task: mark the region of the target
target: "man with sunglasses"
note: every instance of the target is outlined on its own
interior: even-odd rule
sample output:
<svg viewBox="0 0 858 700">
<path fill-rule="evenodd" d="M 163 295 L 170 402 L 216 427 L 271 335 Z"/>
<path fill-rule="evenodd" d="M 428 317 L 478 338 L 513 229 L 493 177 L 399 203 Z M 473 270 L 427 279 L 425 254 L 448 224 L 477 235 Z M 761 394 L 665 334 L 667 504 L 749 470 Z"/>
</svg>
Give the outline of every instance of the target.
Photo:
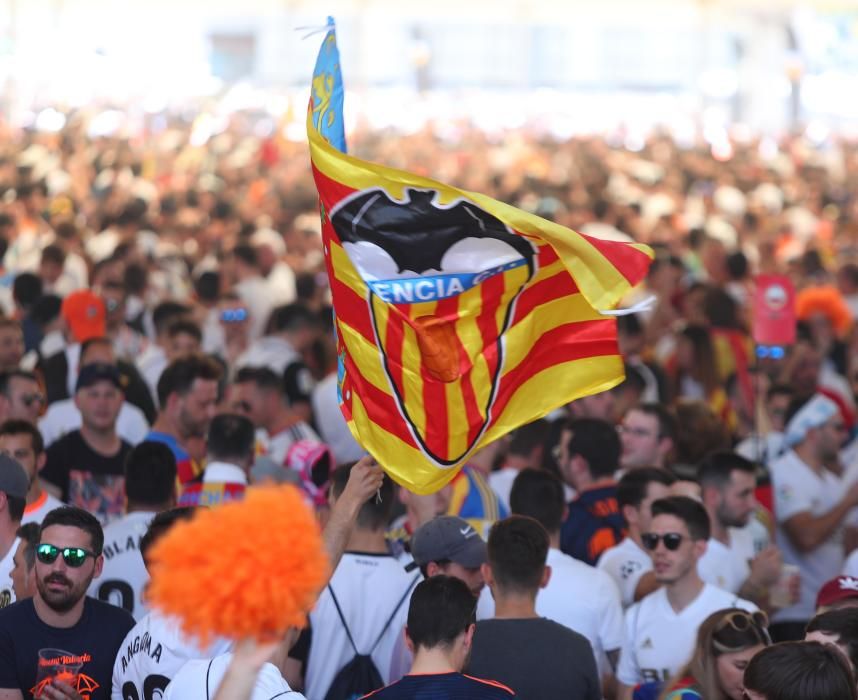
<svg viewBox="0 0 858 700">
<path fill-rule="evenodd" d="M 42 524 L 36 555 L 36 596 L 0 611 L 0 698 L 7 700 L 41 697 L 53 700 L 107 700 L 110 696 L 113 663 L 123 638 L 133 626 L 133 618 L 125 611 L 85 596 L 90 583 L 101 574 L 103 563 L 103 534 L 101 526 L 94 516 L 78 508 L 62 507 L 49 513 Z"/>
<path fill-rule="evenodd" d="M 800 601 L 773 613 L 771 631 L 774 641 L 802 640 L 807 621 L 814 615 L 816 594 L 827 581 L 841 572 L 845 559 L 842 537 L 843 527 L 851 510 L 858 505 L 858 482 L 847 488 L 840 476 L 830 471 L 827 465 L 837 461 L 839 450 L 847 436 L 844 420 L 836 404 L 825 396 L 818 394 L 805 403 L 793 402 L 788 415 L 786 440 L 791 449 L 770 466 L 777 523 L 776 539 L 785 563 L 798 566 L 801 578 Z"/>
<path fill-rule="evenodd" d="M 0 422 L 11 419 L 26 420 L 35 424 L 38 419 L 46 400 L 43 392 L 36 377 L 33 373 L 23 370 L 16 369 L 0 373 Z"/>
<path fill-rule="evenodd" d="M 652 505 L 652 521 L 649 531 L 642 534 L 642 542 L 652 558 L 656 580 L 662 586 L 627 610 L 625 620 L 625 640 L 621 653 L 617 676 L 620 683 L 620 700 L 631 700 L 635 685 L 663 681 L 675 675 L 692 654 L 698 627 L 713 612 L 726 608 L 738 607 L 754 613 L 757 609 L 755 605 L 702 581 L 697 570 L 699 560 L 705 552 L 710 534 L 709 518 L 703 506 L 697 501 L 680 495 L 656 500 Z"/>
</svg>

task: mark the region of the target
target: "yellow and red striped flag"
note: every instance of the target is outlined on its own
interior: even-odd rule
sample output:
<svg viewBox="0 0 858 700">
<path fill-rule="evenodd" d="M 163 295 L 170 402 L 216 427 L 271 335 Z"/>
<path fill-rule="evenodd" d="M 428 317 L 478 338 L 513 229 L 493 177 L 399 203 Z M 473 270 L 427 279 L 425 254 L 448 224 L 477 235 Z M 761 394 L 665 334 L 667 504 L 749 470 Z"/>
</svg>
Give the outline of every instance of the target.
<svg viewBox="0 0 858 700">
<path fill-rule="evenodd" d="M 336 83 L 320 74 L 318 62 L 307 122 L 313 172 L 319 194 L 325 252 L 333 299 L 338 345 L 340 406 L 352 433 L 396 481 L 417 493 L 433 493 L 451 480 L 473 452 L 519 426 L 528 423 L 577 398 L 609 389 L 623 380 L 623 364 L 617 348 L 615 319 L 599 312 L 613 308 L 645 275 L 653 255 L 647 246 L 596 240 L 485 196 L 352 157 L 332 145 L 318 125 L 341 123 L 342 104 L 320 87 Z M 336 44 L 329 31 L 322 51 Z"/>
</svg>

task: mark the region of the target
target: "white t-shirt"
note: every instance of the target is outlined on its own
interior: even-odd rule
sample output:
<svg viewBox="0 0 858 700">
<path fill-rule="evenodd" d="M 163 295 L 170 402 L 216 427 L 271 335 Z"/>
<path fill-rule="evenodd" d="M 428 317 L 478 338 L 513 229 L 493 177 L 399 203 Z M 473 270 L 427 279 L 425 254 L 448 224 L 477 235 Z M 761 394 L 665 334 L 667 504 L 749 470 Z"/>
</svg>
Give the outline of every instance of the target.
<svg viewBox="0 0 858 700">
<path fill-rule="evenodd" d="M 634 686 L 642 682 L 664 681 L 676 674 L 689 659 L 693 653 L 698 627 L 711 613 L 727 608 L 738 607 L 753 613 L 758 609 L 755 605 L 706 583 L 700 594 L 678 614 L 669 603 L 666 588 L 661 588 L 645 597 L 626 611 L 625 620 L 625 638 L 621 653 L 617 675 L 619 681 L 628 686 Z"/>
<path fill-rule="evenodd" d="M 607 573 L 571 557 L 552 547 L 548 552 L 547 565 L 551 567 L 551 574 L 548 585 L 539 591 L 536 600 L 536 612 L 540 616 L 554 621 L 586 637 L 590 643 L 601 675 L 612 671 L 605 653 L 621 649 L 623 641 L 623 614 L 619 591 L 615 583 Z M 490 593 L 479 596 L 478 619 L 489 619 L 494 617 L 494 602 Z M 489 591 L 487 586 L 483 592 Z"/>
<path fill-rule="evenodd" d="M 488 476 L 488 481 L 490 486 L 508 512 L 511 510 L 509 505 L 511 490 L 515 479 L 519 473 L 519 470 L 507 467 L 501 469 L 493 472 Z"/>
<path fill-rule="evenodd" d="M 365 453 L 352 435 L 339 407 L 337 391 L 337 374 L 332 374 L 318 382 L 312 393 L 312 404 L 315 421 L 323 441 L 332 449 L 337 465 L 359 460 Z"/>
<path fill-rule="evenodd" d="M 11 579 L 10 575 L 11 571 L 14 567 L 14 556 L 20 543 L 20 538 L 15 538 L 9 550 L 0 562 L 0 609 L 16 601 Z"/>
<path fill-rule="evenodd" d="M 814 616 L 816 595 L 823 584 L 840 573 L 844 563 L 844 555 L 842 543 L 842 529 L 836 530 L 827 540 L 811 551 L 802 553 L 793 544 L 782 527 L 783 523 L 799 513 L 808 512 L 816 517 L 826 514 L 842 499 L 844 491 L 842 482 L 839 477 L 826 470 L 818 474 L 802 461 L 794 451 L 790 451 L 772 464 L 770 469 L 774 496 L 775 514 L 777 522 L 776 541 L 782 553 L 784 563 L 799 566 L 801 578 L 801 592 L 799 604 L 776 611 L 772 617 L 773 622 L 792 621 L 808 621 Z"/>
<path fill-rule="evenodd" d="M 107 525 L 104 530 L 104 566 L 101 576 L 93 581 L 88 592 L 90 596 L 121 608 L 132 614 L 136 620 L 142 619 L 148 612 L 148 607 L 143 600 L 143 594 L 149 578 L 140 550 L 140 542 L 155 514 L 154 512 L 133 512 Z"/>
<path fill-rule="evenodd" d="M 216 694 L 232 658 L 232 653 L 226 653 L 211 659 L 195 660 L 187 662 L 174 677 L 163 696 L 163 700 L 211 700 Z M 276 698 L 286 700 L 306 700 L 303 695 L 291 689 L 275 665 L 265 662 L 258 674 L 249 700 L 272 700 Z"/>
<path fill-rule="evenodd" d="M 81 415 L 72 398 L 53 402 L 45 414 L 39 421 L 39 429 L 42 434 L 46 448 L 69 432 L 79 429 L 82 423 Z M 122 404 L 118 415 L 116 428 L 118 436 L 133 446 L 143 441 L 150 431 L 150 427 L 143 412 L 137 407 L 126 401 Z"/>
<path fill-rule="evenodd" d="M 64 503 L 43 489 L 41 497 L 32 504 L 26 506 L 22 520 L 22 524 L 33 522 L 40 524 L 48 513 L 53 510 L 64 505 Z"/>
<path fill-rule="evenodd" d="M 405 625 L 408 609 L 408 594 L 421 577 L 419 573 L 406 573 L 401 562 L 390 555 L 345 552 L 330 582 L 358 651 L 362 654 L 370 653 L 385 685 L 390 682 L 391 658 L 395 641 Z M 309 700 L 323 700 L 337 674 L 356 654 L 350 644 L 328 588 L 321 593 L 315 608 L 310 615 L 312 629 L 311 646 L 307 664 L 305 690 Z M 377 646 L 373 647 L 400 600 L 403 601 Z"/>
<path fill-rule="evenodd" d="M 737 593 L 750 575 L 750 569 L 749 562 L 755 557 L 754 548 L 753 533 L 747 528 L 729 528 L 730 545 L 726 546 L 719 541 L 712 538 L 708 540 L 706 552 L 698 563 L 698 573 L 705 582 L 732 593 Z"/>
<path fill-rule="evenodd" d="M 648 553 L 643 549 L 630 537 L 627 537 L 617 545 L 603 552 L 597 563 L 597 568 L 607 573 L 616 584 L 620 592 L 622 605 L 626 608 L 634 603 L 634 594 L 641 577 L 653 568 L 652 562 Z"/>
<path fill-rule="evenodd" d="M 113 670 L 111 700 L 126 700 L 130 697 L 146 698 L 160 696 L 144 693 L 144 685 L 156 684 L 161 691 L 189 660 L 209 659 L 231 650 L 231 641 L 217 638 L 208 649 L 203 649 L 192 640 L 181 634 L 179 623 L 156 612 L 152 612 L 141 619 L 129 632 L 119 649 Z M 128 691 L 132 688 L 136 690 L 136 694 Z"/>
<path fill-rule="evenodd" d="M 294 443 L 303 440 L 308 440 L 316 442 L 320 442 L 321 440 L 314 430 L 306 423 L 301 421 L 280 432 L 273 436 L 267 437 L 265 444 L 265 450 L 268 455 L 273 461 L 279 465 L 284 465 L 289 449 Z"/>
</svg>

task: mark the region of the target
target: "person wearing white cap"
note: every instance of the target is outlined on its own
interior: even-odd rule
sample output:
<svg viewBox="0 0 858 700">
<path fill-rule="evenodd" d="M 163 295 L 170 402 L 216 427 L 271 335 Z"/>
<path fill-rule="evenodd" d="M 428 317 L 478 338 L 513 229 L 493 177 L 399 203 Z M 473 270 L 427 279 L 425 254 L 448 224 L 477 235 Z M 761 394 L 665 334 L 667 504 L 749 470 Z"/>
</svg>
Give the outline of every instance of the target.
<svg viewBox="0 0 858 700">
<path fill-rule="evenodd" d="M 801 578 L 801 595 L 798 603 L 780 610 L 773 615 L 772 637 L 777 641 L 802 639 L 805 624 L 813 616 L 816 593 L 824 583 L 841 571 L 844 561 L 842 526 L 850 510 L 858 504 L 858 483 L 845 491 L 840 477 L 827 469 L 825 465 L 835 460 L 848 432 L 836 403 L 818 393 L 804 404 L 791 406 L 787 419 L 786 440 L 791 449 L 771 465 L 771 470 L 777 525 L 776 537 L 783 554 L 784 563 L 798 566 Z"/>
</svg>

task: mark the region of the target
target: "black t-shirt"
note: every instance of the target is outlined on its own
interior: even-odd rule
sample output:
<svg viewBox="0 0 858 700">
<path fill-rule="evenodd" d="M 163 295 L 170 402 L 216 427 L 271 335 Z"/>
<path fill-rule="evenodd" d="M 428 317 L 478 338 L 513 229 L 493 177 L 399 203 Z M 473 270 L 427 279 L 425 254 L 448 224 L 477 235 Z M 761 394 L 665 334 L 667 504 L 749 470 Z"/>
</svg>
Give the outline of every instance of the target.
<svg viewBox="0 0 858 700">
<path fill-rule="evenodd" d="M 71 657 L 63 662 L 80 666 L 78 678 L 78 691 L 85 700 L 110 700 L 113 667 L 121 643 L 134 624 L 134 618 L 123 609 L 86 597 L 82 618 L 71 628 L 57 628 L 49 626 L 37 616 L 32 598 L 0 610 L 0 689 L 19 689 L 26 700 L 33 699 L 41 650 L 52 650 L 65 652 Z"/>
<path fill-rule="evenodd" d="M 465 673 L 481 678 L 490 678 L 512 689 L 520 700 L 601 700 L 600 682 L 591 645 L 585 637 L 553 621 L 543 618 L 523 619 L 484 620 L 477 623 L 470 660 Z"/>
<path fill-rule="evenodd" d="M 124 506 L 124 464 L 131 447 L 127 442 L 121 441 L 120 449 L 115 455 L 107 457 L 93 450 L 84 440 L 79 429 L 66 434 L 47 449 L 47 462 L 39 476 L 62 489 L 62 500 L 71 505 L 79 507 L 95 515 L 103 522 L 122 515 Z"/>
<path fill-rule="evenodd" d="M 472 677 L 458 673 L 450 673 L 437 674 L 408 675 L 386 687 L 364 696 L 364 700 L 413 700 L 417 697 L 421 700 L 516 700 L 516 696 L 511 689 L 497 682 Z"/>
</svg>

